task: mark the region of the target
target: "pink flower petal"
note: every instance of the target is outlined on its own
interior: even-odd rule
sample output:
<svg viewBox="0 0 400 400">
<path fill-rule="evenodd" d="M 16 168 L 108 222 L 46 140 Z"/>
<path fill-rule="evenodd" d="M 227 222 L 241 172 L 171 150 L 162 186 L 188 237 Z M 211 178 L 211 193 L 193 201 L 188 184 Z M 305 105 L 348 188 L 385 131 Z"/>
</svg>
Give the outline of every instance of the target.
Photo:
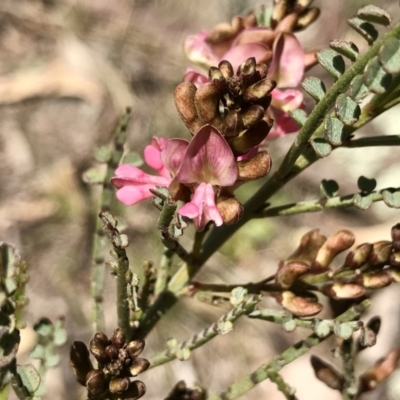
<svg viewBox="0 0 400 400">
<path fill-rule="evenodd" d="M 273 42 L 276 34 L 276 32 L 268 28 L 257 27 L 253 28 L 248 28 L 243 30 L 240 34 L 237 39 L 234 43 L 233 46 L 249 43 L 261 43 L 268 46 L 268 47 L 272 47 Z"/>
<path fill-rule="evenodd" d="M 156 171 L 162 176 L 167 177 L 171 177 L 168 171 L 165 167 L 161 159 L 161 152 L 165 147 L 167 140 L 164 138 L 153 138 L 151 144 L 145 147 L 144 153 L 144 157 L 147 164 Z"/>
<path fill-rule="evenodd" d="M 167 141 L 165 148 L 161 153 L 161 160 L 172 176 L 176 176 L 179 169 L 182 164 L 185 154 L 189 144 L 188 140 L 180 139 L 171 139 Z"/>
<path fill-rule="evenodd" d="M 223 223 L 222 217 L 215 204 L 215 194 L 212 185 L 205 183 L 201 183 L 196 189 L 191 202 L 187 203 L 178 210 L 178 213 L 183 216 L 193 219 L 195 226 L 198 231 L 203 231 L 208 222 L 213 221 L 216 226 L 221 226 Z"/>
<path fill-rule="evenodd" d="M 116 176 L 111 179 L 111 183 L 118 189 L 116 196 L 123 203 L 127 205 L 131 205 L 152 196 L 152 195 L 149 189 L 154 189 L 158 186 L 168 186 L 172 180 L 168 177 L 149 175 L 138 168 L 127 164 L 124 164 L 117 168 L 115 172 Z"/>
<path fill-rule="evenodd" d="M 190 68 L 188 68 L 184 76 L 184 81 L 193 83 L 197 88 L 209 81 L 208 77 L 202 74 L 197 72 L 194 70 Z"/>
<path fill-rule="evenodd" d="M 282 32 L 277 37 L 274 43 L 272 63 L 269 72 L 268 76 L 277 81 L 277 87 L 282 88 L 297 87 L 301 81 L 304 73 L 304 52 L 298 40 L 292 33 Z"/>
<path fill-rule="evenodd" d="M 241 44 L 233 47 L 227 52 L 223 55 L 222 60 L 228 60 L 232 65 L 234 71 L 246 60 L 251 57 L 255 57 L 257 63 L 269 63 L 271 56 L 271 50 L 265 45 L 261 43 L 248 43 L 244 44 Z"/>
<path fill-rule="evenodd" d="M 300 91 L 293 89 L 288 89 L 284 90 L 274 89 L 271 94 L 272 98 L 271 103 L 272 106 L 286 112 L 291 111 L 300 107 L 303 103 L 303 95 Z"/>
<path fill-rule="evenodd" d="M 200 183 L 209 183 L 213 185 L 224 186 L 230 186 L 234 184 L 237 179 L 237 168 L 234 156 L 231 149 L 219 131 L 210 125 L 206 125 L 198 131 L 188 146 L 184 159 L 177 175 L 177 180 L 185 184 Z"/>
<path fill-rule="evenodd" d="M 282 111 L 278 109 L 271 107 L 271 108 L 275 122 L 273 127 L 269 133 L 267 139 L 272 140 L 283 136 L 287 134 L 297 132 L 299 129 L 299 127 L 295 121 L 291 118 L 289 114 Z"/>
<path fill-rule="evenodd" d="M 152 196 L 152 194 L 148 189 L 155 189 L 155 185 L 141 185 L 139 186 L 125 186 L 118 190 L 116 194 L 117 199 L 121 202 L 126 205 L 133 205 Z"/>
<path fill-rule="evenodd" d="M 184 42 L 184 51 L 188 59 L 195 64 L 207 69 L 212 66 L 216 66 L 218 63 L 218 59 L 214 53 L 209 45 L 204 41 L 205 37 L 205 33 L 201 33 L 198 35 L 192 35 L 187 37 Z"/>
</svg>

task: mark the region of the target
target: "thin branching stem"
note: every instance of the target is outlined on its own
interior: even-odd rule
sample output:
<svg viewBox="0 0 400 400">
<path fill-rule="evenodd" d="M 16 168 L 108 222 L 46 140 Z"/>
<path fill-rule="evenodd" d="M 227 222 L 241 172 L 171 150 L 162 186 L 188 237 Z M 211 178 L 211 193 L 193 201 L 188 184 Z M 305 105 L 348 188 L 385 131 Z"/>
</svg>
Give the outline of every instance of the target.
<svg viewBox="0 0 400 400">
<path fill-rule="evenodd" d="M 214 323 L 209 327 L 185 341 L 178 344 L 172 348 L 165 351 L 149 359 L 150 363 L 150 368 L 161 365 L 178 357 L 179 353 L 186 349 L 189 351 L 194 350 L 212 339 L 222 333 L 226 333 L 226 324 L 232 323 L 242 316 L 251 312 L 261 299 L 261 296 L 253 295 L 236 307 L 231 310 L 226 314 L 220 317 L 218 321 Z"/>
<path fill-rule="evenodd" d="M 323 198 L 315 200 L 293 203 L 269 208 L 259 214 L 260 218 L 268 217 L 283 216 L 293 215 L 297 214 L 321 211 L 327 209 L 339 209 L 354 206 L 354 198 L 355 194 L 344 196 L 340 196 L 328 198 Z M 382 191 L 370 193 L 369 196 L 372 202 L 378 202 L 383 200 Z"/>
<path fill-rule="evenodd" d="M 313 347 L 322 342 L 326 338 L 320 338 L 315 334 L 313 333 L 303 340 L 290 347 L 281 354 L 275 357 L 270 361 L 262 365 L 250 374 L 242 378 L 233 384 L 227 389 L 218 395 L 213 395 L 206 400 L 232 400 L 242 395 L 251 389 L 257 384 L 267 379 L 270 379 L 270 375 L 276 375 L 285 366 L 309 351 Z M 370 300 L 365 300 L 357 305 L 350 308 L 335 319 L 335 321 L 342 322 L 353 321 L 359 319 L 361 315 L 370 305 Z"/>
<path fill-rule="evenodd" d="M 104 331 L 103 287 L 105 270 L 104 269 L 105 252 L 107 241 L 105 237 L 105 233 L 102 228 L 102 223 L 100 219 L 96 218 L 93 242 L 91 270 L 91 295 L 93 303 L 92 308 L 92 318 L 95 331 Z M 107 170 L 102 185 L 102 193 L 100 199 L 99 209 L 95 216 L 100 212 L 109 210 L 114 196 L 114 192 L 111 186 L 110 180 L 123 155 L 123 147 L 126 140 L 126 133 L 130 117 L 131 109 L 127 108 L 125 112 L 120 119 L 115 135 L 113 148 L 111 156 L 107 164 Z"/>
</svg>

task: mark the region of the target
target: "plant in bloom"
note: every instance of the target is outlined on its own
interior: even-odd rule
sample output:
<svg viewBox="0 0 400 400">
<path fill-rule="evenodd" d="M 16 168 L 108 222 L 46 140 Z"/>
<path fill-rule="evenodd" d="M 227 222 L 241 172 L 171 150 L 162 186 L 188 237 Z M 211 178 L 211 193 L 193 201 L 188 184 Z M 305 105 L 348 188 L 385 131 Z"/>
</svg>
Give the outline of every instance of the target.
<svg viewBox="0 0 400 400">
<path fill-rule="evenodd" d="M 293 32 L 307 26 L 317 18 L 319 13 L 318 9 L 295 3 L 290 7 L 285 1 L 286 7 L 275 7 L 270 23 L 270 27 L 258 27 L 256 15 L 251 14 L 244 18 L 239 16 L 234 17 L 231 24 L 219 24 L 209 32 L 203 31 L 196 35 L 191 35 L 185 40 L 184 49 L 188 59 L 198 66 L 208 68 L 219 63 L 223 60 L 229 61 L 235 71 L 248 57 L 254 57 L 257 63 L 265 63 L 269 64 L 268 77 L 276 81 L 276 87 L 272 92 L 271 107 L 269 111 L 270 116 L 275 122 L 268 139 L 276 138 L 298 130 L 297 124 L 290 118 L 288 113 L 293 110 L 304 107 L 302 93 L 296 89 L 303 78 L 304 70 L 315 63 L 314 53 L 305 54 L 298 40 Z M 198 87 L 206 82 L 206 76 L 189 68 L 184 79 L 193 83 Z"/>
<path fill-rule="evenodd" d="M 172 200 L 185 202 L 177 212 L 182 216 L 192 219 L 197 230 L 202 231 L 211 220 L 217 226 L 236 222 L 242 215 L 243 207 L 234 196 L 233 191 L 239 184 L 265 176 L 270 171 L 271 161 L 266 151 L 258 151 L 258 145 L 265 139 L 273 123 L 266 113 L 271 100 L 271 92 L 275 86 L 275 82 L 266 76 L 267 66 L 263 64 L 256 64 L 255 58 L 248 58 L 239 68 L 236 75 L 230 62 L 221 62 L 219 68 L 210 68 L 211 80 L 198 88 L 192 82 L 184 82 L 175 89 L 175 103 L 179 114 L 192 136 L 192 140 L 154 138 L 149 146 L 145 147 L 144 155 L 145 163 L 155 171 L 155 175 L 149 174 L 134 166 L 125 164 L 118 167 L 111 182 L 118 189 L 117 198 L 126 205 L 132 205 L 152 196 L 152 192 L 159 187 L 167 187 Z"/>
</svg>

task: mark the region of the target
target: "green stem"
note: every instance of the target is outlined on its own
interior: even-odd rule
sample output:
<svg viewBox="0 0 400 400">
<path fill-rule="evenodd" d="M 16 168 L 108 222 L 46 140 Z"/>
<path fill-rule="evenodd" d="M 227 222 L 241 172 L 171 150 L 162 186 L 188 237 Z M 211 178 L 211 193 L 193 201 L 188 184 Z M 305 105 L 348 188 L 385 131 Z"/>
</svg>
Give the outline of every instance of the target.
<svg viewBox="0 0 400 400">
<path fill-rule="evenodd" d="M 355 378 L 353 345 L 353 338 L 342 341 L 341 350 L 341 354 L 343 363 L 344 373 L 344 387 L 342 393 L 342 400 L 354 400 L 357 393 L 357 390 Z"/>
<path fill-rule="evenodd" d="M 166 289 L 167 285 L 168 278 L 172 263 L 172 258 L 174 253 L 170 250 L 168 249 L 164 249 L 163 255 L 158 269 L 157 270 L 157 275 L 154 294 L 158 295 L 163 291 Z"/>
<path fill-rule="evenodd" d="M 9 389 L 10 387 L 7 383 L 7 385 L 1 388 L 0 389 L 0 400 L 8 400 L 9 393 Z"/>
<path fill-rule="evenodd" d="M 288 204 L 280 206 L 272 207 L 267 209 L 258 216 L 262 218 L 269 217 L 293 215 L 302 213 L 323 211 L 325 209 L 339 209 L 354 206 L 354 198 L 355 194 L 344 196 L 340 196 L 329 198 L 323 198 L 315 200 Z M 381 192 L 374 192 L 369 195 L 373 203 L 384 200 Z"/>
<path fill-rule="evenodd" d="M 161 365 L 176 358 L 182 350 L 187 349 L 191 351 L 199 347 L 220 334 L 226 333 L 226 328 L 227 324 L 232 323 L 240 317 L 253 311 L 256 304 L 261 301 L 261 296 L 257 295 L 253 295 L 236 307 L 231 310 L 226 314 L 219 318 L 218 321 L 186 341 L 179 343 L 171 349 L 169 349 L 149 359 L 151 368 Z"/>
<path fill-rule="evenodd" d="M 92 308 L 92 318 L 95 331 L 104 331 L 103 287 L 104 281 L 104 263 L 106 243 L 105 233 L 102 228 L 102 223 L 100 219 L 96 218 L 93 242 L 91 270 L 91 295 L 93 303 Z M 127 128 L 130 117 L 131 109 L 127 108 L 125 112 L 122 116 L 117 127 L 114 140 L 114 149 L 107 166 L 107 171 L 102 186 L 102 192 L 99 207 L 99 211 L 109 211 L 114 196 L 114 191 L 111 186 L 110 180 L 114 173 L 115 169 L 118 165 L 123 153 L 123 146 L 125 142 Z"/>
<path fill-rule="evenodd" d="M 102 221 L 104 230 L 108 235 L 117 259 L 115 263 L 112 264 L 112 268 L 117 280 L 117 307 L 118 327 L 122 329 L 128 340 L 131 338 L 130 313 L 130 303 L 128 287 L 131 283 L 130 276 L 129 261 L 125 249 L 128 244 L 128 239 L 119 233 L 118 229 L 116 228 L 117 222 L 109 212 L 103 210 L 99 216 Z"/>
<path fill-rule="evenodd" d="M 343 144 L 341 147 L 348 148 L 374 147 L 393 146 L 400 146 L 400 135 L 388 135 L 386 136 L 382 136 L 368 137 L 356 139 L 351 140 Z"/>
<path fill-rule="evenodd" d="M 309 351 L 313 347 L 322 342 L 326 338 L 320 338 L 315 334 L 311 334 L 306 339 L 301 341 L 290 347 L 281 354 L 275 357 L 269 362 L 262 365 L 250 374 L 242 378 L 229 387 L 229 388 L 218 395 L 211 396 L 206 400 L 232 400 L 242 395 L 259 383 L 270 378 L 270 374 L 275 375 L 285 366 Z M 360 318 L 361 314 L 370 306 L 370 302 L 368 299 L 357 305 L 352 307 L 335 319 L 335 321 L 343 322 L 352 321 Z"/>
</svg>

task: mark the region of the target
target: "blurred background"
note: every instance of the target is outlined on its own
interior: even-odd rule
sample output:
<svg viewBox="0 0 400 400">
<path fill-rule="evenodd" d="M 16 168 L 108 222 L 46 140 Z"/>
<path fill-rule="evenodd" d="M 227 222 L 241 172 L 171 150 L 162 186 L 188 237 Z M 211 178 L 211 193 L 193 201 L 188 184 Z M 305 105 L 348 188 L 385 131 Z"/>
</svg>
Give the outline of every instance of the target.
<svg viewBox="0 0 400 400">
<path fill-rule="evenodd" d="M 135 0 L 0 0 L 0 239 L 16 245 L 29 265 L 28 305 L 25 312 L 28 328 L 24 331 L 20 354 L 21 363 L 34 342 L 33 325 L 42 315 L 54 319 L 65 315 L 69 341 L 64 350 L 60 367 L 50 372 L 47 377 L 48 399 L 85 399 L 85 390 L 75 381 L 68 359 L 69 346 L 75 340 L 87 341 L 91 337 L 90 259 L 95 213 L 99 192 L 82 182 L 82 173 L 94 164 L 94 150 L 97 145 L 108 143 L 122 110 L 127 106 L 133 107 L 127 148 L 140 153 L 152 136 L 179 137 L 187 134 L 175 110 L 172 93 L 189 65 L 182 52 L 182 42 L 186 36 L 228 21 L 235 15 L 257 9 L 268 1 L 208 0 L 197 1 Z M 399 222 L 399 212 L 379 203 L 366 212 L 354 210 L 335 211 L 251 222 L 242 228 L 205 267 L 197 279 L 207 282 L 241 283 L 260 280 L 274 272 L 279 261 L 292 252 L 305 232 L 318 227 L 327 236 L 341 229 L 350 229 L 357 236 L 357 243 L 389 239 L 391 226 Z M 149 389 L 144 399 L 163 399 L 178 380 L 185 379 L 190 386 L 195 382 L 209 389 L 210 394 L 220 391 L 307 334 L 301 328 L 290 334 L 267 322 L 242 319 L 228 335 L 218 337 L 193 353 L 191 359 L 184 363 L 177 360 L 140 375 Z M 285 202 L 319 198 L 319 182 L 323 179 L 336 179 L 340 184 L 340 195 L 357 192 L 357 178 L 361 175 L 377 178 L 379 188 L 399 185 L 399 154 L 396 148 L 339 149 L 288 185 L 276 201 Z M 203 304 L 193 299 L 183 299 L 152 332 L 143 355 L 148 357 L 164 349 L 166 340 L 172 337 L 183 341 L 215 321 L 226 309 Z M 298 35 L 306 51 L 325 49 L 331 39 L 353 40 L 361 50 L 366 48 L 365 42 L 346 26 L 346 22 L 365 1 L 316 1 L 315 5 L 321 8 L 320 20 Z M 158 262 L 162 249 L 155 227 L 159 212 L 148 202 L 128 208 L 115 205 L 114 211 L 119 215 L 130 239 L 129 255 L 133 267 L 140 268 L 144 260 Z M 399 343 L 400 304 L 397 286 L 392 285 L 376 295 L 368 316 L 382 315 L 383 323 L 377 346 L 364 352 L 357 365 L 357 371 L 363 371 Z M 315 380 L 307 354 L 284 369 L 282 373 L 287 382 L 297 389 L 299 400 L 339 399 L 340 395 Z M 398 134 L 398 109 L 392 110 L 364 128 L 359 135 Z M 107 334 L 116 328 L 114 280 L 106 273 L 105 294 Z M 284 399 L 272 383 L 263 382 L 242 399 Z M 295 136 L 289 136 L 270 143 L 268 150 L 276 166 Z M 338 365 L 330 351 L 335 345 L 333 340 L 311 351 Z M 384 7 L 398 22 L 400 7 L 397 1 L 369 1 Z M 364 399 L 396 399 L 386 385 Z M 330 85 L 331 80 L 319 66 L 310 71 Z M 246 185 L 240 193 L 242 199 L 248 197 L 260 183 Z M 191 230 L 181 241 L 186 247 L 191 245 Z M 328 311 L 320 317 L 329 317 Z"/>
</svg>

